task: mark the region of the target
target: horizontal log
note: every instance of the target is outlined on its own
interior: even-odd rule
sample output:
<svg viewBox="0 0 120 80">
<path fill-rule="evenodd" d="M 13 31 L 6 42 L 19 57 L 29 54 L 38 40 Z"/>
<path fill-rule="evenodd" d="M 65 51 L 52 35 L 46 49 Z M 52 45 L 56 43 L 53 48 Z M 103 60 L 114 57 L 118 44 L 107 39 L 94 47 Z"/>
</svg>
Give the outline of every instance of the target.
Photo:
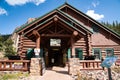
<svg viewBox="0 0 120 80">
<path fill-rule="evenodd" d="M 47 37 L 59 37 L 57 36 L 62 37 L 71 37 L 71 35 L 59 34 L 43 34 L 40 36 Z"/>
<path fill-rule="evenodd" d="M 87 41 L 82 40 L 84 41 L 78 40 L 77 43 L 85 43 Z"/>
<path fill-rule="evenodd" d="M 86 46 L 86 44 L 84 43 L 76 43 L 73 45 L 80 46 Z"/>
<path fill-rule="evenodd" d="M 24 44 L 29 45 L 30 44 L 31 45 L 35 45 L 37 43 L 31 42 L 24 42 Z"/>
<path fill-rule="evenodd" d="M 31 47 L 35 47 L 37 45 L 31 45 L 33 44 L 25 45 L 24 43 L 23 47 L 27 47 L 27 48 Z"/>
<path fill-rule="evenodd" d="M 4 62 L 2 63 L 7 62 L 9 63 L 10 62 L 22 62 L 27 63 L 25 62 L 29 63 L 31 61 L 29 60 L 0 60 L 0 63 Z"/>
</svg>

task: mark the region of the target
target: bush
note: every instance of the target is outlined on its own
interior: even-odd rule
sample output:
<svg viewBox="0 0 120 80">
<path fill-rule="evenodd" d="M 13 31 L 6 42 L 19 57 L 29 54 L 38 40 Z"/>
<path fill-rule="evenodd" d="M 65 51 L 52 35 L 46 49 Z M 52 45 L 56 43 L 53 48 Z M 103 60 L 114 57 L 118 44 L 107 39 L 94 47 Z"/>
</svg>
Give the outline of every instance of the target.
<svg viewBox="0 0 120 80">
<path fill-rule="evenodd" d="M 113 68 L 111 69 L 117 73 L 120 73 L 120 66 L 116 66 Z"/>
</svg>

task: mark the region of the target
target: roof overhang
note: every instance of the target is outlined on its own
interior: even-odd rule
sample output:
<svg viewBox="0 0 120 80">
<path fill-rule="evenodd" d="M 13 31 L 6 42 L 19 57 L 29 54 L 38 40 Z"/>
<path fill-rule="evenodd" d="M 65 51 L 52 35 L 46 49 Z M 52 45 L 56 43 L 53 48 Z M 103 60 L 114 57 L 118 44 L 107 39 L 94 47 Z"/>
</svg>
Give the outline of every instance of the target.
<svg viewBox="0 0 120 80">
<path fill-rule="evenodd" d="M 40 18 L 39 18 L 36 20 L 30 23 L 23 26 L 22 27 L 22 28 L 17 31 L 18 35 L 20 33 L 24 33 L 22 34 L 26 35 L 30 33 L 34 30 L 39 30 L 45 27 L 46 26 L 50 25 L 51 24 L 55 22 L 53 21 L 56 16 L 57 16 L 58 20 L 58 23 L 62 22 L 63 24 L 69 26 L 69 28 L 71 28 L 79 32 L 80 34 L 84 35 L 88 34 L 86 33 L 92 34 L 92 32 L 89 28 L 88 30 L 87 27 L 81 23 L 79 22 L 75 19 L 74 19 L 63 12 L 59 10 L 56 10 L 51 13 Z M 61 16 L 65 18 L 64 19 L 62 18 L 61 17 Z M 67 22 L 69 21 L 72 23 Z M 42 21 L 44 19 L 46 20 Z M 74 22 L 75 25 L 73 25 Z M 48 18 L 46 19 L 44 18 Z M 53 15 L 54 14 L 56 15 Z M 40 22 L 41 21 L 43 22 Z M 36 26 L 33 26 L 34 25 Z M 31 27 L 32 26 L 34 27 Z M 76 27 L 77 26 L 79 27 Z"/>
</svg>

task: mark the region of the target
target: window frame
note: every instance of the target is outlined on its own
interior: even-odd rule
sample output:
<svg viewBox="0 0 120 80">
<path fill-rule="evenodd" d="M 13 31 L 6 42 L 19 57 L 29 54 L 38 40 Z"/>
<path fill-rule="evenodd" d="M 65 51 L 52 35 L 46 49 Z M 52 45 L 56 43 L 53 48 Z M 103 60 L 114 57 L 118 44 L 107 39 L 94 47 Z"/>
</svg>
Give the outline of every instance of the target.
<svg viewBox="0 0 120 80">
<path fill-rule="evenodd" d="M 83 49 L 80 48 L 75 48 L 75 58 L 80 58 L 78 59 L 83 60 Z M 78 49 L 81 51 L 81 54 L 80 54 L 76 52 Z M 81 59 L 80 57 L 81 55 Z"/>
<path fill-rule="evenodd" d="M 92 51 L 93 55 L 95 55 L 95 51 L 94 53 L 95 50 L 99 50 L 99 60 L 103 59 L 102 58 L 101 49 L 99 48 L 94 48 L 92 49 L 93 53 Z M 96 57 L 95 58 L 96 60 Z"/>
<path fill-rule="evenodd" d="M 114 49 L 112 48 L 107 48 L 105 49 L 106 53 L 106 57 L 110 57 L 113 56 L 114 56 Z M 112 51 L 112 55 L 110 56 L 108 56 L 108 55 L 107 51 L 110 50 Z"/>
</svg>

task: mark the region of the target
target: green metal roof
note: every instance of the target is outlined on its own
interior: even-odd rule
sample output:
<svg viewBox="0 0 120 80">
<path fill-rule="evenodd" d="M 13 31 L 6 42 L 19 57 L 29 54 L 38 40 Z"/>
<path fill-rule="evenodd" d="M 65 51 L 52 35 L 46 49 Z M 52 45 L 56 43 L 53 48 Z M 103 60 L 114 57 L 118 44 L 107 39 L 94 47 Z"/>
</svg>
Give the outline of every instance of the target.
<svg viewBox="0 0 120 80">
<path fill-rule="evenodd" d="M 40 19 L 44 17 L 50 13 L 54 12 L 55 10 L 58 11 L 64 15 L 72 20 L 76 23 L 79 24 L 80 27 L 84 29 L 84 30 L 89 32 L 92 33 L 94 32 L 86 26 L 77 21 L 76 19 L 64 12 L 58 9 L 61 7 L 65 5 L 66 5 L 72 8 L 78 12 L 84 17 L 91 21 L 95 24 L 101 27 L 107 31 L 114 35 L 120 39 L 120 35 L 114 31 L 110 29 L 104 25 L 95 20 L 84 13 L 78 10 L 69 4 L 68 3 L 64 3 L 64 4 L 58 7 L 51 11 L 40 17 L 39 17 L 33 21 L 27 24 L 22 25 L 20 28 L 15 31 L 16 32 L 18 32 L 22 30 L 28 26 L 34 23 Z"/>
<path fill-rule="evenodd" d="M 64 12 L 60 10 L 57 10 L 65 16 L 72 20 L 73 22 L 77 24 L 84 30 L 90 33 L 93 33 L 93 31 L 88 28 L 88 27 L 81 23 L 76 19 Z"/>
<path fill-rule="evenodd" d="M 51 13 L 63 6 L 67 4 L 66 1 L 65 3 L 60 6 L 59 6 L 56 8 L 50 11 L 42 16 L 39 17 L 31 22 L 27 24 L 23 24 L 19 29 L 15 30 L 15 32 L 19 32 L 20 31 L 29 25 L 35 22 L 44 17 L 50 13 Z"/>
<path fill-rule="evenodd" d="M 107 31 L 114 35 L 120 39 L 120 34 L 117 33 L 111 29 L 104 25 L 100 23 L 91 17 L 87 15 L 79 10 L 70 5 L 71 4 L 66 3 L 66 4 L 78 12 L 81 13 L 82 17 L 83 16 L 97 25 L 98 25 Z"/>
<path fill-rule="evenodd" d="M 76 28 L 71 24 L 64 20 L 59 17 L 58 18 L 59 20 L 63 22 L 67 25 L 70 25 L 68 26 L 76 30 L 84 35 L 87 35 L 85 33 Z M 37 25 L 36 27 L 40 26 L 48 22 L 55 17 L 51 17 L 49 18 L 43 22 Z M 26 35 L 26 34 L 27 33 L 23 34 Z"/>
</svg>

